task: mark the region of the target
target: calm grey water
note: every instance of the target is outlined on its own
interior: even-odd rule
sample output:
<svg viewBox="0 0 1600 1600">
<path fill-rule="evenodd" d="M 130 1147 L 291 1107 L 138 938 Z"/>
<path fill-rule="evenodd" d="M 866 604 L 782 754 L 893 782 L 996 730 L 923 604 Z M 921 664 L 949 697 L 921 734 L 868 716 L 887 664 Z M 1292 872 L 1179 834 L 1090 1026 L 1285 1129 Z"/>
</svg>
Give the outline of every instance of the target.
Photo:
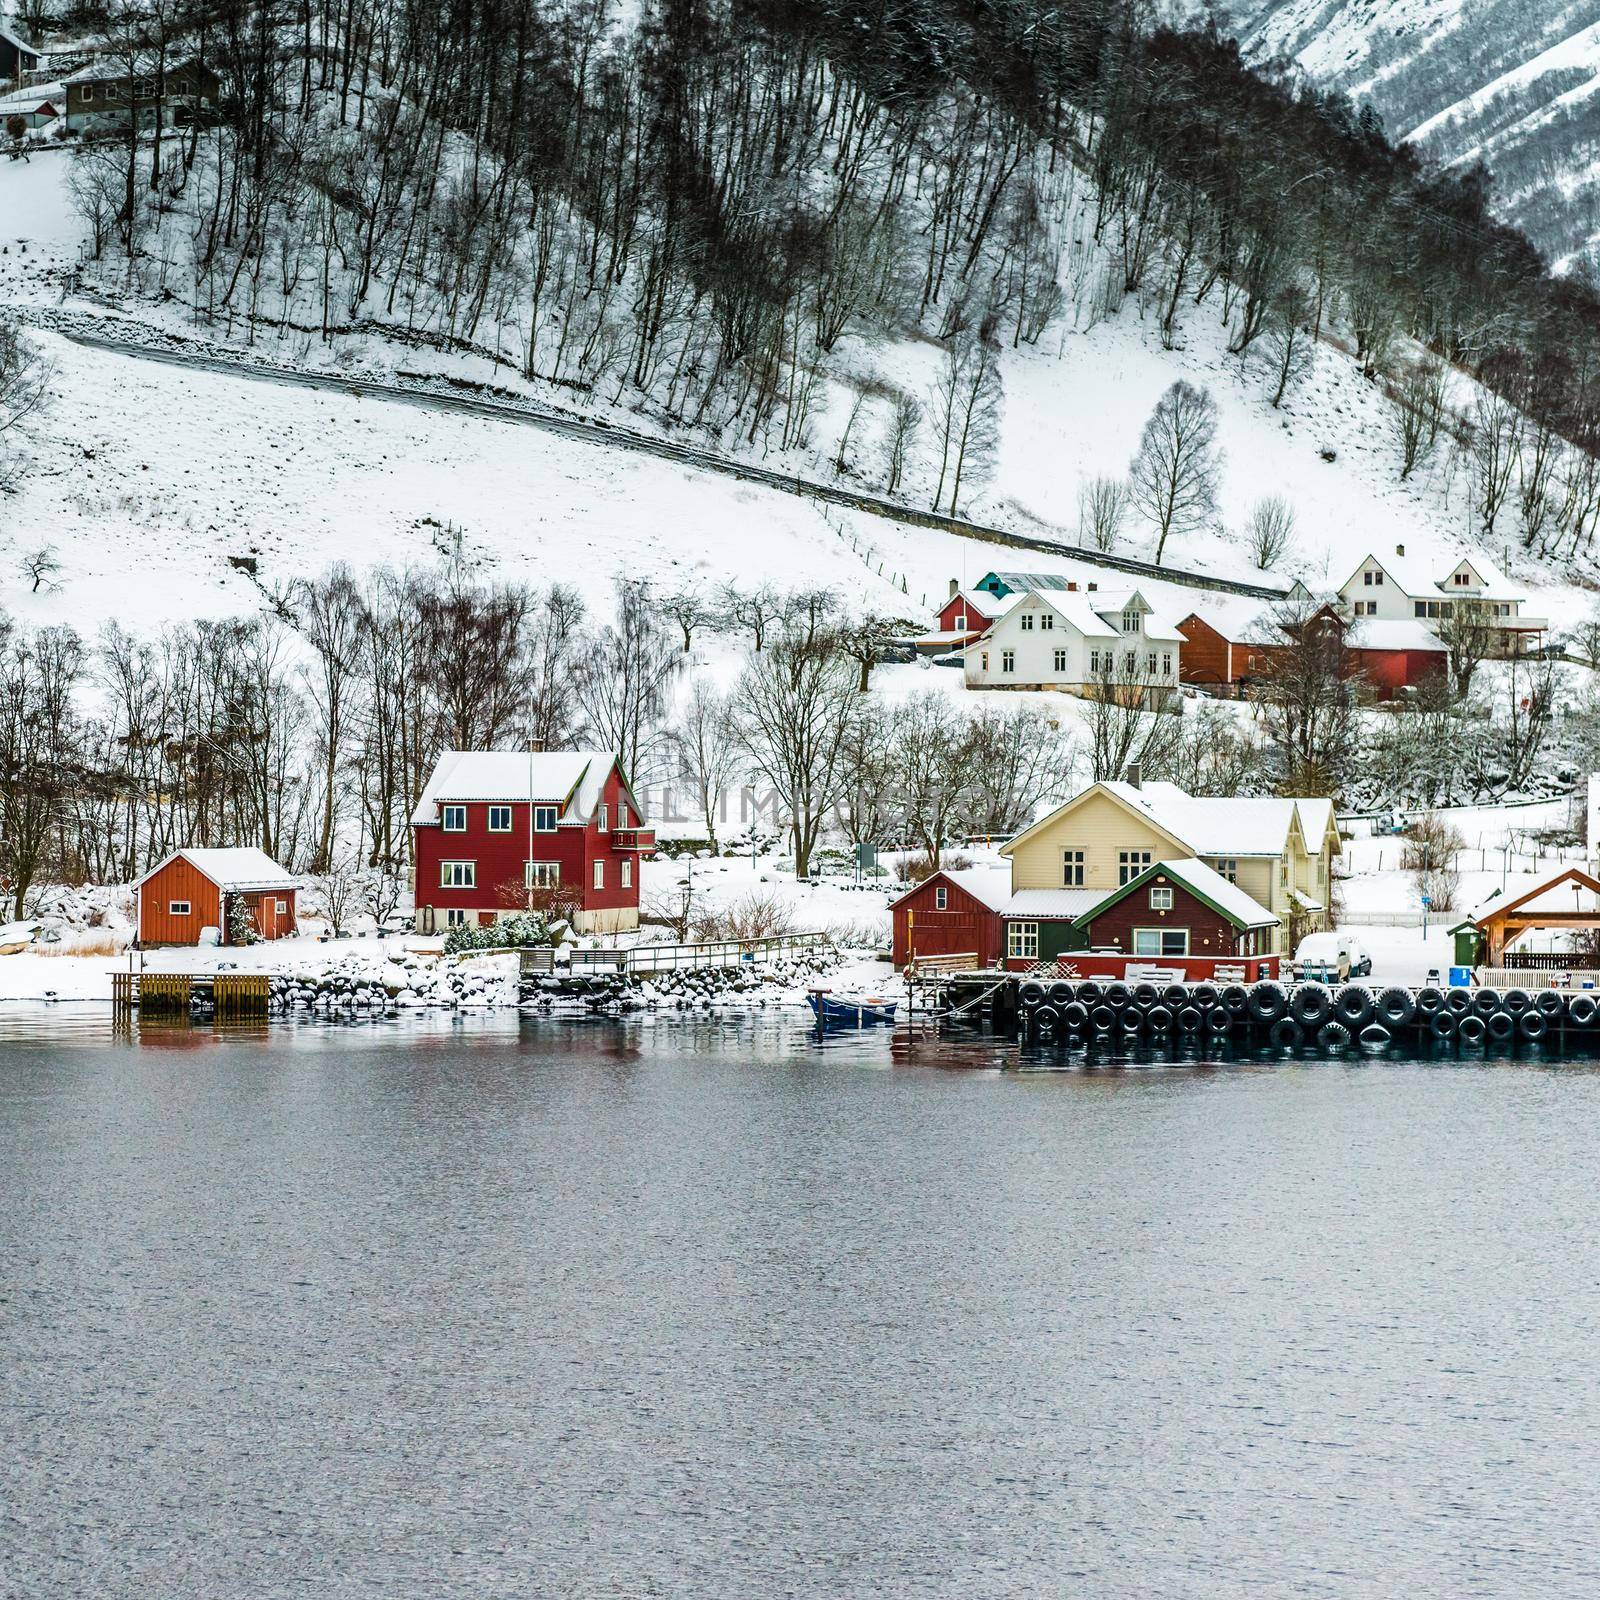
<svg viewBox="0 0 1600 1600">
<path fill-rule="evenodd" d="M 111 1038 L 99 1020 L 47 1043 L 31 1021 L 0 1022 L 0 1589 L 5 1596 L 1434 1596 L 1573 1596 L 1600 1593 L 1596 1202 L 1600 1072 L 1534 1064 L 1297 1064 L 1020 1073 L 955 1068 L 990 1056 L 946 1049 L 921 1066 L 886 1036 L 817 1045 L 787 1025 L 570 1025 L 501 1021 Z"/>
</svg>

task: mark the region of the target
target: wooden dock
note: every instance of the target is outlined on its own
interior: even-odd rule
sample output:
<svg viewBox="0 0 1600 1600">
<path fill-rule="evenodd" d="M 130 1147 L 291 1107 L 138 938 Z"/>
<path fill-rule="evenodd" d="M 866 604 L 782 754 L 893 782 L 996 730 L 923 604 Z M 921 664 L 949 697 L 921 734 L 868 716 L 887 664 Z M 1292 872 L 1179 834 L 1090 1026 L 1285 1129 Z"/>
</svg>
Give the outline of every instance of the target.
<svg viewBox="0 0 1600 1600">
<path fill-rule="evenodd" d="M 268 973 L 175 973 L 134 969 L 112 974 L 112 999 L 114 1015 L 126 1017 L 136 1010 L 143 1016 L 188 1016 L 197 1005 L 219 1018 L 266 1017 L 270 1004 L 272 975 Z"/>
</svg>

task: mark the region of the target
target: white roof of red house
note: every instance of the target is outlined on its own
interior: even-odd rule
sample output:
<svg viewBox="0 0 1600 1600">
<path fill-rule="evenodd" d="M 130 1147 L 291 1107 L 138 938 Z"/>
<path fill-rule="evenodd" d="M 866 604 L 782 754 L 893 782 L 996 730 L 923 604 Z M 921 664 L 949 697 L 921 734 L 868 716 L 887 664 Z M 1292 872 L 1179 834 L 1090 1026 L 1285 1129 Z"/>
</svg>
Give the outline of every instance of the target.
<svg viewBox="0 0 1600 1600">
<path fill-rule="evenodd" d="M 563 807 L 563 825 L 586 825 L 599 803 L 605 781 L 617 764 L 615 754 L 600 751 L 537 752 L 511 751 L 443 751 L 410 819 L 414 827 L 438 824 L 438 805 L 447 802 L 549 802 Z M 642 810 L 634 798 L 634 811 Z"/>
<path fill-rule="evenodd" d="M 235 891 L 285 889 L 298 887 L 298 880 L 262 850 L 252 847 L 195 847 L 176 850 L 137 881 L 134 887 L 138 888 L 175 860 L 183 858 L 220 889 Z"/>
<path fill-rule="evenodd" d="M 914 895 L 929 883 L 944 880 L 960 888 L 993 910 L 1000 910 L 1011 896 L 1010 869 L 1004 866 L 981 866 L 959 869 L 941 869 L 906 890 L 890 903 L 891 908 Z"/>
</svg>

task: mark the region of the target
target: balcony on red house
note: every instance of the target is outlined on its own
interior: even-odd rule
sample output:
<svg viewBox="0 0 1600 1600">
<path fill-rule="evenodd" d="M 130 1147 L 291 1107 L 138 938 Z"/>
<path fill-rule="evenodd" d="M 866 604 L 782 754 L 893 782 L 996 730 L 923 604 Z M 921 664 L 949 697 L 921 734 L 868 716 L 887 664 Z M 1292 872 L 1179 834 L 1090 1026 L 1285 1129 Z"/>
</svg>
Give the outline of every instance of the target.
<svg viewBox="0 0 1600 1600">
<path fill-rule="evenodd" d="M 615 850 L 648 852 L 656 849 L 656 836 L 653 827 L 616 827 L 611 830 L 612 845 Z"/>
</svg>

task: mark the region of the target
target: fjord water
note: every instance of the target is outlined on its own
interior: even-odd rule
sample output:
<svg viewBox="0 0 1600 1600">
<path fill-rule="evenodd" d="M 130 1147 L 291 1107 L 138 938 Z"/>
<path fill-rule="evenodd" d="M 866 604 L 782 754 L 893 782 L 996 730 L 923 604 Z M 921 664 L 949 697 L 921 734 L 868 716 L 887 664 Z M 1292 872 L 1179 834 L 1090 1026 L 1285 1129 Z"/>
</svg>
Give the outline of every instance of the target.
<svg viewBox="0 0 1600 1600">
<path fill-rule="evenodd" d="M 1600 1072 L 1584 1064 L 1320 1062 L 999 1073 L 1006 1052 L 981 1045 L 914 1052 L 889 1034 L 816 1042 L 798 1024 L 573 1024 L 496 1021 L 112 1036 L 98 1019 L 75 1033 L 56 1018 L 0 1024 L 0 1595 L 1378 1596 L 1580 1595 L 1600 1590 L 1595 1540 L 1600 1284 L 1594 1238 Z"/>
</svg>

